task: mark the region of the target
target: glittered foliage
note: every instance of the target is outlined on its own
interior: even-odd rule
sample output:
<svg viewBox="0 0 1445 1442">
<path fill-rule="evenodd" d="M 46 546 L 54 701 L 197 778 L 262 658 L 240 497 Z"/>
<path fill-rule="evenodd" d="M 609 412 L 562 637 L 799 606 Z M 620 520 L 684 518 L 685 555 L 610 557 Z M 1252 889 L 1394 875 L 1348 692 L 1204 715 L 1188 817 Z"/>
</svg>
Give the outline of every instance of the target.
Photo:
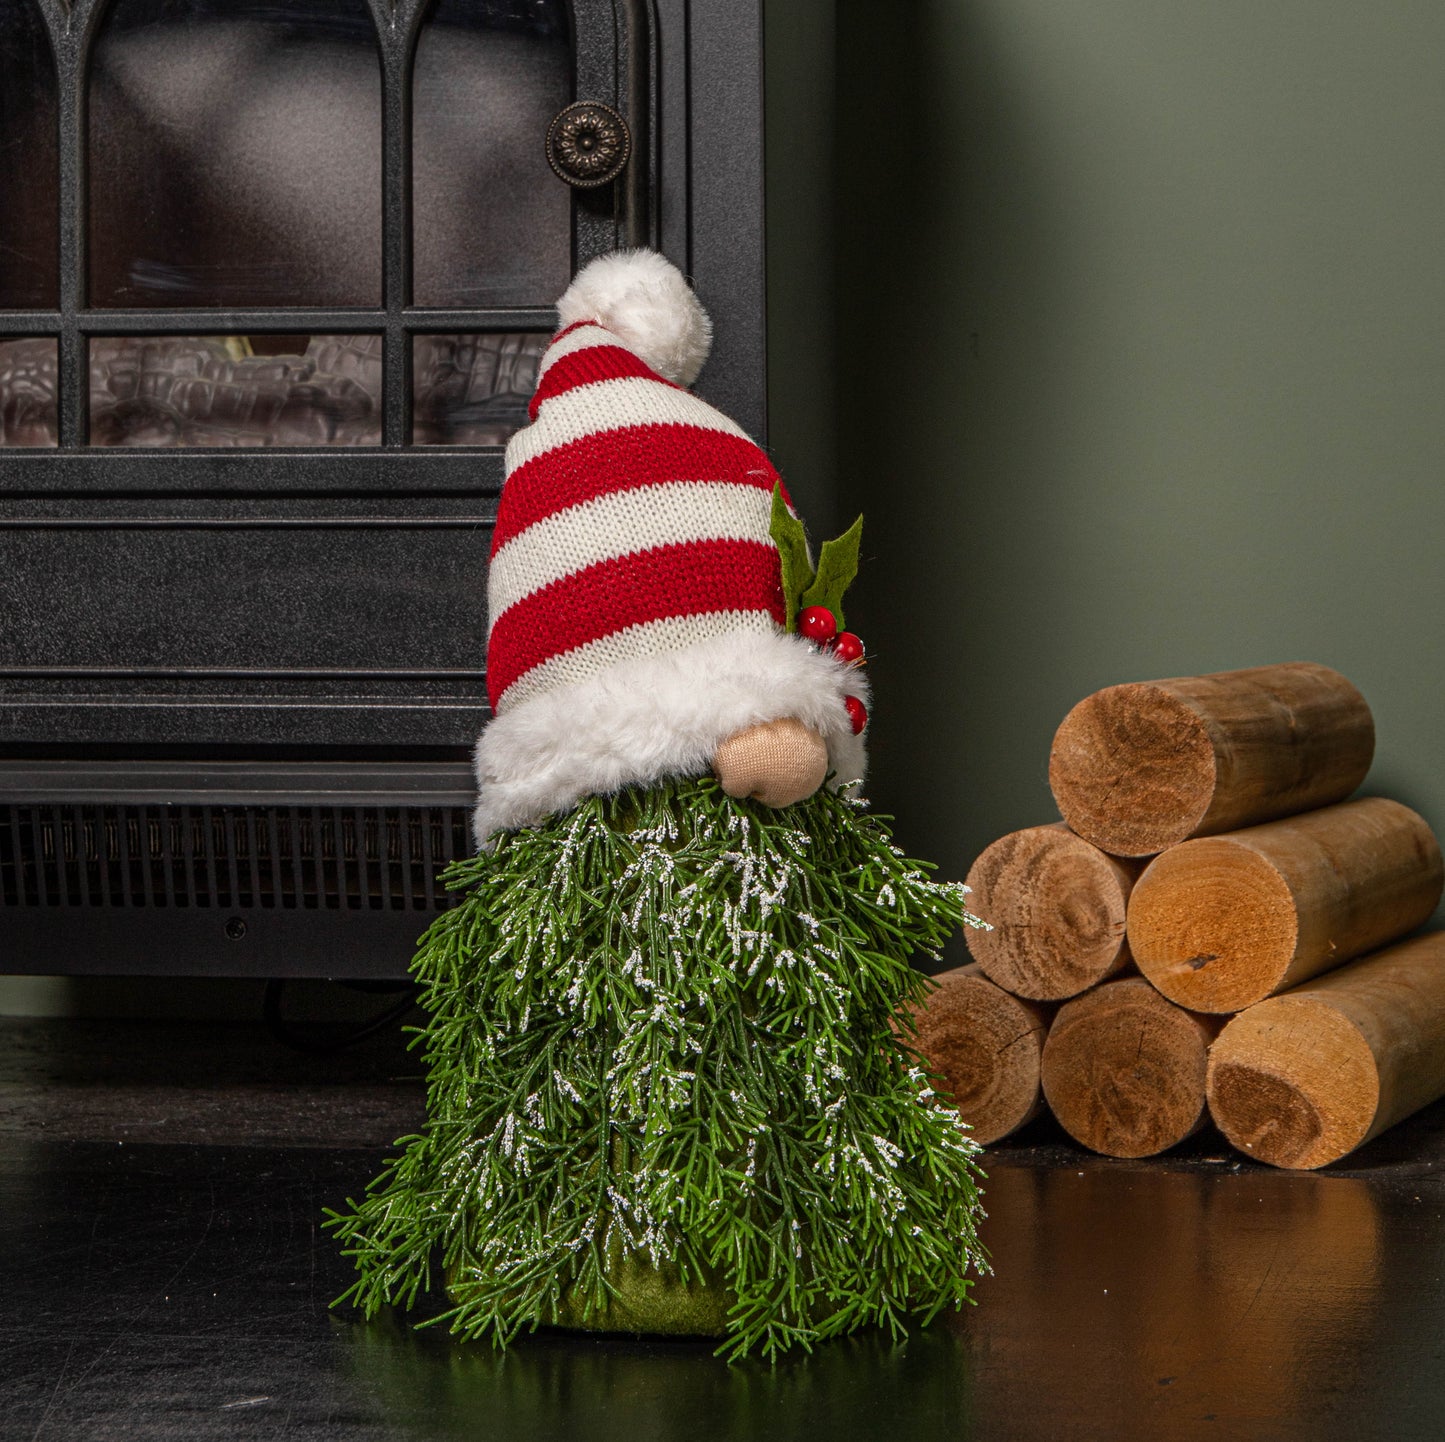
<svg viewBox="0 0 1445 1442">
<path fill-rule="evenodd" d="M 985 1267 L 977 1237 L 977 1145 L 933 1093 L 920 1060 L 899 1037 L 906 1005 L 932 986 L 908 956 L 933 951 L 969 916 L 959 884 L 934 882 L 857 803 L 828 790 L 781 811 L 730 798 L 709 777 L 589 799 L 569 814 L 498 838 L 493 851 L 450 867 L 445 879 L 463 898 L 431 926 L 414 965 L 430 1020 L 417 1034 L 429 1069 L 429 1120 L 360 1199 L 329 1220 L 361 1274 L 345 1297 L 368 1313 L 445 1286 L 453 1305 L 438 1318 L 461 1336 L 504 1342 L 536 1323 L 719 1335 L 726 1355 L 774 1354 L 877 1322 L 892 1330 L 966 1300 L 971 1274 Z"/>
</svg>

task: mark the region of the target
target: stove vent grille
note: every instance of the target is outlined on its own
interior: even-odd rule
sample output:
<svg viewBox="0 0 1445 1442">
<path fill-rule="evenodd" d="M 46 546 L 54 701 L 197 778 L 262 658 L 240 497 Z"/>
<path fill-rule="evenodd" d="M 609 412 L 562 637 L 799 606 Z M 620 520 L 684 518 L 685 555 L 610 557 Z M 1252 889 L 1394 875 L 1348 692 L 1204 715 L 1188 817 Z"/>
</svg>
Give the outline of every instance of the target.
<svg viewBox="0 0 1445 1442">
<path fill-rule="evenodd" d="M 18 907 L 77 907 L 441 911 L 454 899 L 437 884 L 437 875 L 451 860 L 470 854 L 469 813 L 461 807 L 326 807 L 80 804 L 76 805 L 12 805 L 0 812 L 0 902 Z"/>
</svg>

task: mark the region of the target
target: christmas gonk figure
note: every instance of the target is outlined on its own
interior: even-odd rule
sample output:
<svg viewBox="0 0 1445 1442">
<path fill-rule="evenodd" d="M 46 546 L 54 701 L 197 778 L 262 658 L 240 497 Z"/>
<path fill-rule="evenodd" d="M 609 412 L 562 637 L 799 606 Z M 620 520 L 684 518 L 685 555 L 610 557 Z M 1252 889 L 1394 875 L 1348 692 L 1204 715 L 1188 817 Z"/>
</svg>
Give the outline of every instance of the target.
<svg viewBox="0 0 1445 1442">
<path fill-rule="evenodd" d="M 445 1287 L 453 1332 L 503 1343 L 539 1323 L 607 1331 L 719 1337 L 725 1355 L 772 1354 L 875 1323 L 894 1329 L 963 1301 L 984 1257 L 978 1241 L 977 1148 L 908 1045 L 907 1007 L 930 987 L 909 956 L 934 952 L 969 916 L 960 884 L 934 882 L 853 795 L 864 774 L 868 695 L 861 642 L 844 628 L 843 594 L 856 569 L 860 526 L 812 554 L 769 458 L 729 419 L 688 391 L 707 355 L 711 325 L 681 274 L 658 254 L 605 255 L 582 270 L 557 305 L 563 325 L 542 359 L 529 424 L 510 440 L 489 572 L 488 684 L 494 714 L 477 746 L 476 854 L 446 874 L 461 900 L 427 931 L 413 966 L 429 1018 L 418 1034 L 429 1072 L 428 1120 L 360 1200 L 329 1221 L 361 1274 L 344 1298 L 367 1312 Z"/>
</svg>

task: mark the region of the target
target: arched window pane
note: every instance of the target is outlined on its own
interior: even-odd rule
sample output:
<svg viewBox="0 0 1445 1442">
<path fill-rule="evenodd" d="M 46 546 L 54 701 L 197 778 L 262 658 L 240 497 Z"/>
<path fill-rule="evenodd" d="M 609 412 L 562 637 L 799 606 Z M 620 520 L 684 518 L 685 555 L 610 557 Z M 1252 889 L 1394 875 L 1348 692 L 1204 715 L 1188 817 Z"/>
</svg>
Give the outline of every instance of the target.
<svg viewBox="0 0 1445 1442">
<path fill-rule="evenodd" d="M 381 157 L 379 52 L 365 0 L 114 0 L 94 45 L 90 104 L 90 301 L 98 306 L 291 305 L 378 305 L 381 298 Z"/>
<path fill-rule="evenodd" d="M 33 0 L 0 0 L 0 174 L 5 192 L 0 197 L 0 308 L 53 308 L 58 306 L 58 199 L 56 78 L 44 25 Z"/>
<path fill-rule="evenodd" d="M 550 119 L 571 99 L 572 58 L 563 0 L 437 0 L 420 34 L 415 62 L 413 106 L 414 300 L 432 306 L 548 305 L 565 288 L 571 267 L 571 192 L 548 168 L 543 144 Z"/>
</svg>

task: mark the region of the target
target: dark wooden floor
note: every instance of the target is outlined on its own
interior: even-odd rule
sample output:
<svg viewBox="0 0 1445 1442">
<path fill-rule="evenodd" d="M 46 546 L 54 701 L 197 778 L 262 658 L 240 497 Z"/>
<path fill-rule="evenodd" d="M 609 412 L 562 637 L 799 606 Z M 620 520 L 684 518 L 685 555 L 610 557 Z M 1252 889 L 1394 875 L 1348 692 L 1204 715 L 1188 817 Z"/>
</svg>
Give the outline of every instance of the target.
<svg viewBox="0 0 1445 1442">
<path fill-rule="evenodd" d="M 389 1141 L 421 1120 L 415 1063 L 389 1038 L 337 1059 L 298 1057 L 247 1025 L 15 1022 L 0 1024 L 0 1438 L 61 1442 L 137 1439 L 625 1439 L 720 1438 L 939 1439 L 1440 1439 L 1445 1430 L 1445 1107 L 1436 1106 L 1330 1172 L 1293 1176 L 1238 1160 L 1212 1135 L 1155 1164 L 1109 1162 L 1080 1154 L 1044 1125 L 990 1153 L 986 1234 L 997 1273 L 977 1286 L 977 1305 L 895 1346 L 868 1334 L 778 1366 L 724 1366 L 702 1345 L 535 1335 L 502 1356 L 391 1320 L 364 1325 L 326 1305 L 347 1284 L 348 1266 L 319 1228 L 323 1207 L 356 1192 L 376 1172 Z"/>
</svg>

